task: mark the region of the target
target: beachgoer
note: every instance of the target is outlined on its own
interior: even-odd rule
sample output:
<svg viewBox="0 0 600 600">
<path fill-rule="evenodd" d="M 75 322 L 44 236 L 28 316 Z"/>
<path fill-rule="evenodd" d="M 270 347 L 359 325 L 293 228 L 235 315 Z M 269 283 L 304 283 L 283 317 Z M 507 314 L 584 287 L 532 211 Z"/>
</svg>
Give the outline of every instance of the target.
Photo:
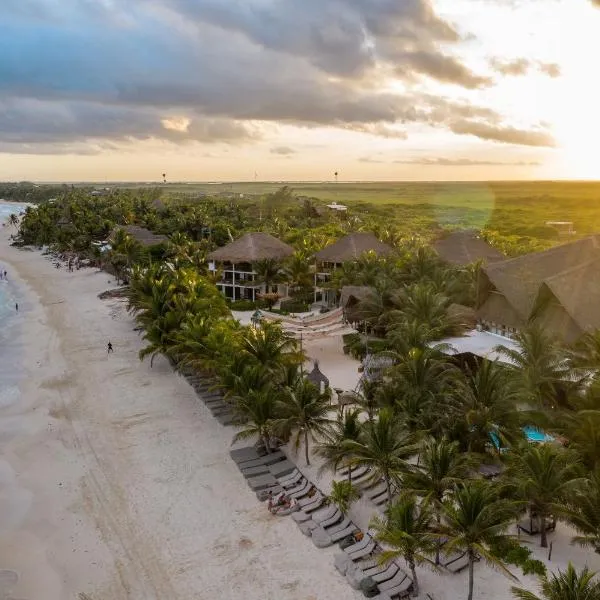
<svg viewBox="0 0 600 600">
<path fill-rule="evenodd" d="M 113 347 L 111 342 L 109 341 L 107 345 L 107 354 L 113 352 Z"/>
<path fill-rule="evenodd" d="M 19 308 L 18 303 L 16 303 L 15 306 L 16 312 L 18 312 Z"/>
</svg>

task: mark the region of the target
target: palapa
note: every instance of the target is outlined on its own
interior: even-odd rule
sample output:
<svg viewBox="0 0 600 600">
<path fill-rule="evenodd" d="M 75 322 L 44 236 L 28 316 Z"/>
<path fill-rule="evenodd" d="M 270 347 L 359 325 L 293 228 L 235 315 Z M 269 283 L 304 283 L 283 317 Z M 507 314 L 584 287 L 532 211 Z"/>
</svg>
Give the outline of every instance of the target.
<svg viewBox="0 0 600 600">
<path fill-rule="evenodd" d="M 236 240 L 214 251 L 208 255 L 208 260 L 221 261 L 228 261 L 234 263 L 250 263 L 266 259 L 281 260 L 292 255 L 295 252 L 293 248 L 269 234 L 261 232 L 254 232 L 245 234 Z"/>
<path fill-rule="evenodd" d="M 344 237 L 315 254 L 315 259 L 320 262 L 325 262 L 339 264 L 349 261 L 357 260 L 363 255 L 371 252 L 380 257 L 386 257 L 393 253 L 393 248 L 383 243 L 372 233 L 362 233 L 355 232 Z"/>
</svg>

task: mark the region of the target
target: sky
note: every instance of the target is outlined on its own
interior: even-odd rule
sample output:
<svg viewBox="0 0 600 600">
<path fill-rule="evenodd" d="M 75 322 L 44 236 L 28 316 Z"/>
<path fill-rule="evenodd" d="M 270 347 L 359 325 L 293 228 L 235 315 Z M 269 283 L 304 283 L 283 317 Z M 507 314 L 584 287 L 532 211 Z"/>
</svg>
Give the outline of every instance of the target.
<svg viewBox="0 0 600 600">
<path fill-rule="evenodd" d="M 71 181 L 160 181 L 164 172 L 168 181 L 332 180 L 336 171 L 340 181 L 387 180 L 600 179 L 596 145 L 600 137 L 600 81 L 595 72 L 600 49 L 600 0 L 1 0 L 0 39 L 0 180 Z"/>
</svg>

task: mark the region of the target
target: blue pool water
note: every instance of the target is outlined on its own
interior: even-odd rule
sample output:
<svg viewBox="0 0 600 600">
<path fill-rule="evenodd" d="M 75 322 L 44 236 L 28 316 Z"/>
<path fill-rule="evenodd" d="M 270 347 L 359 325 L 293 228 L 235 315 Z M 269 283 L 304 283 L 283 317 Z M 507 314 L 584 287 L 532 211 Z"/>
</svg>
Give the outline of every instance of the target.
<svg viewBox="0 0 600 600">
<path fill-rule="evenodd" d="M 524 428 L 522 428 L 529 442 L 549 442 L 554 440 L 554 437 L 534 427 L 529 426 Z"/>
</svg>

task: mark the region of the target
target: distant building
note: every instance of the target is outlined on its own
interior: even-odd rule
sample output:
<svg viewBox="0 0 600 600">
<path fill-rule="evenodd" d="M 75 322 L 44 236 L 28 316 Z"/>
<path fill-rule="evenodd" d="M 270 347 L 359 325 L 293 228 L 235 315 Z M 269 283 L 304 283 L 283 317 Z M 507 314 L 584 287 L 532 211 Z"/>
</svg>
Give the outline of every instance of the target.
<svg viewBox="0 0 600 600">
<path fill-rule="evenodd" d="M 483 329 L 506 337 L 510 337 L 531 322 L 537 323 L 553 335 L 569 343 L 578 339 L 583 333 L 600 328 L 600 236 L 592 236 L 580 240 L 552 248 L 548 250 L 490 264 L 482 270 L 479 287 L 477 317 Z"/>
<path fill-rule="evenodd" d="M 393 253 L 393 248 L 378 240 L 373 233 L 360 233 L 349 234 L 315 254 L 315 302 L 320 302 L 327 306 L 333 306 L 337 301 L 337 290 L 329 289 L 323 285 L 329 282 L 335 269 L 341 267 L 343 263 L 357 260 L 366 253 L 373 253 L 380 257 L 386 257 Z"/>
<path fill-rule="evenodd" d="M 146 228 L 134 225 L 128 225 L 126 226 L 119 226 L 112 231 L 111 238 L 112 239 L 117 231 L 122 230 L 143 246 L 148 247 L 157 245 L 168 241 L 167 235 L 155 234 Z"/>
<path fill-rule="evenodd" d="M 267 259 L 281 261 L 294 253 L 293 248 L 267 233 L 256 232 L 246 234 L 229 244 L 216 250 L 208 255 L 209 265 L 209 270 L 213 271 L 222 270 L 222 277 L 217 286 L 225 296 L 233 301 L 244 299 L 256 301 L 260 294 L 269 293 L 275 293 L 284 298 L 288 293 L 286 284 L 272 284 L 268 290 L 266 284 L 258 282 L 254 266 L 257 262 Z"/>
<path fill-rule="evenodd" d="M 484 264 L 489 264 L 500 261 L 505 260 L 505 256 L 479 236 L 475 230 L 463 230 L 453 232 L 448 234 L 434 242 L 433 247 L 441 259 L 452 265 L 459 266 L 465 266 L 481 260 Z"/>
<path fill-rule="evenodd" d="M 325 205 L 331 210 L 333 210 L 339 212 L 344 212 L 348 210 L 347 206 L 339 204 L 338 205 L 335 201 L 329 205 Z"/>
</svg>

